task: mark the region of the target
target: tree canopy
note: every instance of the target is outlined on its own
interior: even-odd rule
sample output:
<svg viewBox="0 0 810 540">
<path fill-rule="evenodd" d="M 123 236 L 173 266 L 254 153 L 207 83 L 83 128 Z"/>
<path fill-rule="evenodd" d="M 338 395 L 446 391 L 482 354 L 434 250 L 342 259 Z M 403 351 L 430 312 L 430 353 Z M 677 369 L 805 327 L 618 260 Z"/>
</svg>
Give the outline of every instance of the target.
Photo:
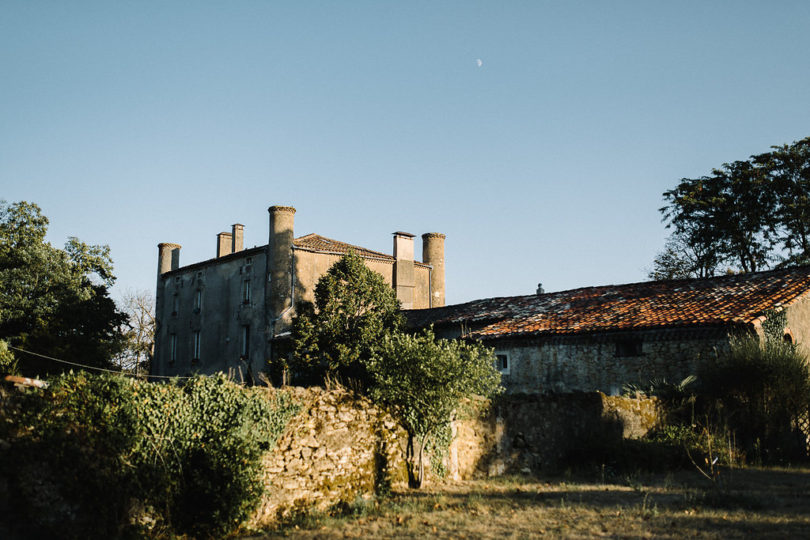
<svg viewBox="0 0 810 540">
<path fill-rule="evenodd" d="M 0 338 L 17 347 L 41 354 L 95 366 L 109 366 L 111 358 L 123 347 L 119 329 L 126 319 L 109 296 L 109 288 L 114 282 L 109 247 L 89 245 L 70 237 L 64 249 L 55 248 L 45 241 L 48 221 L 36 204 L 23 202 L 9 204 L 0 200 Z M 19 367 L 25 372 L 34 374 L 61 370 L 59 366 L 26 357 Z"/>
<path fill-rule="evenodd" d="M 655 279 L 677 277 L 707 277 L 724 270 L 748 272 L 776 267 L 810 263 L 810 136 L 790 145 L 774 146 L 769 152 L 752 156 L 747 160 L 724 164 L 709 175 L 694 179 L 683 178 L 677 186 L 663 194 L 666 204 L 660 210 L 673 234 L 664 250 L 657 258 L 650 276 Z"/>
<path fill-rule="evenodd" d="M 415 335 L 398 332 L 386 336 L 370 368 L 373 380 L 371 394 L 374 400 L 385 406 L 400 423 L 409 435 L 409 470 L 410 482 L 413 487 L 420 487 L 423 479 L 423 453 L 428 439 L 440 429 L 449 425 L 453 412 L 458 409 L 462 399 L 473 395 L 488 396 L 499 391 L 501 376 L 495 366 L 494 352 L 479 343 L 437 339 L 430 329 Z"/>
<path fill-rule="evenodd" d="M 322 380 L 325 375 L 336 376 L 345 381 L 354 380 L 364 383 L 369 379 L 367 369 L 368 363 L 384 336 L 402 327 L 402 317 L 399 312 L 400 305 L 392 288 L 386 284 L 382 276 L 366 267 L 361 257 L 351 252 L 333 265 L 318 281 L 315 291 L 315 305 L 298 305 L 298 313 L 293 322 L 293 369 L 301 379 Z"/>
</svg>

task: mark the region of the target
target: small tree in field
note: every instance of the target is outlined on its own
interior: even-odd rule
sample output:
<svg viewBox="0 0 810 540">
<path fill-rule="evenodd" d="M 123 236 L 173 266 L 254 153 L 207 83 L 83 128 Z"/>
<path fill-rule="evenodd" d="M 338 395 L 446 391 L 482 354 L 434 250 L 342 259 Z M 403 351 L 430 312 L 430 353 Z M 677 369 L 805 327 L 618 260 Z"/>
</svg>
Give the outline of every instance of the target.
<svg viewBox="0 0 810 540">
<path fill-rule="evenodd" d="M 402 325 L 402 317 L 399 312 L 400 306 L 393 289 L 386 284 L 382 276 L 366 267 L 361 257 L 350 252 L 333 265 L 318 281 L 315 291 L 315 305 L 299 306 L 298 313 L 293 322 L 293 370 L 299 375 L 317 382 L 328 376 L 337 376 L 345 381 L 354 380 L 366 384 L 369 380 L 367 366 L 377 347 L 388 333 L 398 331 Z"/>
<path fill-rule="evenodd" d="M 426 442 L 441 428 L 447 426 L 462 399 L 473 395 L 490 396 L 500 391 L 500 374 L 495 367 L 495 358 L 492 350 L 479 344 L 456 340 L 450 341 L 437 339 L 430 329 L 418 335 L 392 333 L 384 339 L 378 355 L 370 365 L 373 399 L 387 408 L 401 424 L 408 434 L 408 470 L 410 487 L 420 488 L 424 477 L 423 455 Z"/>
</svg>

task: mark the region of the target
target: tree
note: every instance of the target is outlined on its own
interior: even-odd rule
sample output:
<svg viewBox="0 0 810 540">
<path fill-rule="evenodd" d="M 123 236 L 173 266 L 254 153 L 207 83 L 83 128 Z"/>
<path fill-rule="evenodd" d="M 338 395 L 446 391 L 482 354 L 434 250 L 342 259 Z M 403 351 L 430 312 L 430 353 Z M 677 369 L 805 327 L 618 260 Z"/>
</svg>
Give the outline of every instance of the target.
<svg viewBox="0 0 810 540">
<path fill-rule="evenodd" d="M 408 470 L 410 487 L 420 488 L 424 477 L 424 450 L 428 439 L 441 428 L 449 424 L 462 399 L 474 395 L 489 396 L 500 391 L 500 374 L 496 368 L 493 350 L 478 343 L 437 339 L 431 330 L 426 330 L 418 336 L 397 332 L 386 336 L 379 351 L 370 367 L 373 382 L 371 393 L 373 399 L 386 407 L 400 423 L 408 434 Z"/>
<path fill-rule="evenodd" d="M 713 170 L 711 176 L 705 176 L 698 179 L 683 179 L 675 189 L 665 192 L 664 197 L 670 201 L 661 211 L 678 236 L 701 253 L 711 254 L 717 262 L 727 262 L 747 272 L 761 269 L 767 262 L 773 239 L 773 198 L 767 189 L 763 189 L 765 181 L 761 170 L 746 162 L 738 161 Z"/>
<path fill-rule="evenodd" d="M 75 238 L 69 238 L 64 250 L 55 248 L 45 241 L 48 221 L 37 205 L 26 202 L 8 204 L 0 200 L 0 339 L 6 340 L 9 345 L 45 355 L 90 365 L 108 367 L 113 356 L 118 353 L 123 343 L 119 328 L 126 318 L 117 309 L 107 290 L 115 281 L 108 247 L 87 245 Z M 38 361 L 33 357 L 27 357 L 19 365 L 23 372 L 34 374 L 62 369 L 56 364 Z"/>
<path fill-rule="evenodd" d="M 810 260 L 810 137 L 789 145 L 772 147 L 772 151 L 745 160 L 724 164 L 709 175 L 694 179 L 684 178 L 675 188 L 664 193 L 667 204 L 660 209 L 668 228 L 673 227 L 677 242 L 664 250 L 665 258 L 655 265 L 665 271 L 652 273 L 667 275 L 674 259 L 686 273 L 702 275 L 707 271 L 711 276 L 720 265 L 728 265 L 732 271 L 750 272 L 766 269 L 775 264 L 782 266 L 804 264 Z M 691 264 L 693 255 L 698 255 L 699 264 Z M 682 251 L 685 246 L 692 254 Z"/>
<path fill-rule="evenodd" d="M 316 286 L 314 305 L 301 306 L 293 322 L 293 369 L 299 381 L 320 382 L 330 376 L 361 383 L 361 389 L 392 413 L 409 434 L 408 457 L 410 484 L 419 488 L 423 478 L 423 455 L 426 441 L 442 427 L 448 425 L 462 398 L 476 394 L 489 395 L 499 390 L 500 374 L 496 369 L 494 353 L 480 344 L 436 339 L 432 331 L 413 336 L 402 331 L 403 321 L 393 289 L 384 282 L 382 276 L 368 269 L 360 257 L 350 252 L 333 265 L 319 280 Z"/>
<path fill-rule="evenodd" d="M 809 264 L 810 260 L 810 136 L 793 144 L 772 147 L 772 151 L 752 158 L 755 163 L 766 171 L 770 179 L 771 189 L 776 198 L 776 219 L 779 226 L 779 241 L 786 252 L 781 265 Z"/>
<path fill-rule="evenodd" d="M 326 376 L 336 376 L 345 381 L 352 380 L 364 383 L 369 380 L 367 366 L 376 349 L 386 335 L 401 328 L 403 323 L 399 310 L 400 306 L 393 289 L 385 283 L 381 275 L 366 267 L 361 257 L 350 252 L 333 265 L 318 281 L 315 291 L 315 305 L 298 305 L 298 313 L 293 322 L 293 370 L 300 380 L 322 380 Z"/>
<path fill-rule="evenodd" d="M 673 233 L 667 241 L 664 248 L 656 257 L 653 263 L 653 269 L 649 272 L 648 277 L 653 280 L 703 278 L 712 276 L 716 274 L 719 263 L 716 258 L 715 253 L 704 246 L 690 244 L 687 240 L 688 235 Z"/>
<path fill-rule="evenodd" d="M 127 318 L 121 330 L 125 340 L 125 346 L 117 357 L 116 362 L 121 370 L 132 372 L 137 374 L 141 372 L 148 373 L 154 350 L 155 320 L 155 305 L 153 296 L 149 291 L 141 290 L 137 291 L 129 291 L 122 297 L 121 310 L 126 314 Z"/>
</svg>

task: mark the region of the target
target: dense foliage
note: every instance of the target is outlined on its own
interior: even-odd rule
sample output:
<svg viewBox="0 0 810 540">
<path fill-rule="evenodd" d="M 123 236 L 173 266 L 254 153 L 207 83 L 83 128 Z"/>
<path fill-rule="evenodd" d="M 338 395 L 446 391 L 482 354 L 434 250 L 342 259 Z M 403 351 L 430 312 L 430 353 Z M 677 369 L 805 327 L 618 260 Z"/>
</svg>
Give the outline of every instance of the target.
<svg viewBox="0 0 810 540">
<path fill-rule="evenodd" d="M 0 338 L 13 346 L 54 357 L 67 359 L 95 366 L 109 366 L 111 358 L 123 348 L 123 340 L 119 329 L 126 319 L 109 296 L 109 288 L 114 282 L 109 247 L 89 245 L 70 237 L 64 249 L 53 248 L 45 239 L 48 221 L 37 205 L 25 202 L 9 204 L 0 201 Z M 59 370 L 59 366 L 27 356 L 23 359 L 18 357 L 20 369 L 29 374 L 42 374 Z"/>
<path fill-rule="evenodd" d="M 807 457 L 806 434 L 801 431 L 801 422 L 807 422 L 810 409 L 810 366 L 806 357 L 795 345 L 782 341 L 781 334 L 779 339 L 767 339 L 762 345 L 755 339 L 745 338 L 734 341 L 728 354 L 722 355 L 714 362 L 706 362 L 699 371 L 698 414 L 708 419 L 715 427 L 733 432 L 735 443 L 750 459 L 771 463 Z"/>
<path fill-rule="evenodd" d="M 459 340 L 438 340 L 431 330 L 416 335 L 393 333 L 385 337 L 377 355 L 369 367 L 373 378 L 371 395 L 376 401 L 384 405 L 400 423 L 409 435 L 409 477 L 412 487 L 420 487 L 423 479 L 423 454 L 428 438 L 449 426 L 454 411 L 458 409 L 462 399 L 473 395 L 490 396 L 499 391 L 501 377 L 495 366 L 495 358 L 492 350 L 477 343 L 471 343 Z"/>
<path fill-rule="evenodd" d="M 444 450 L 440 441 L 450 442 L 446 432 L 453 413 L 463 398 L 475 395 L 488 396 L 500 390 L 500 377 L 492 350 L 473 342 L 437 339 L 431 330 L 413 336 L 403 330 L 404 323 L 395 293 L 380 275 L 367 268 L 359 256 L 350 252 L 334 265 L 317 283 L 315 306 L 301 307 L 293 323 L 294 352 L 292 366 L 298 381 L 319 383 L 331 377 L 361 383 L 356 386 L 392 413 L 409 435 L 408 456 L 410 484 L 419 488 L 423 478 L 423 458 L 426 447 L 432 447 L 439 455 Z"/>
<path fill-rule="evenodd" d="M 345 382 L 352 380 L 365 384 L 369 381 L 367 366 L 376 349 L 386 335 L 399 330 L 402 325 L 399 303 L 392 288 L 385 283 L 382 276 L 366 267 L 361 257 L 350 252 L 333 265 L 318 281 L 315 291 L 315 305 L 298 305 L 298 313 L 293 322 L 293 339 L 294 345 L 292 371 L 300 382 L 320 382 L 327 376 L 337 377 Z"/>
<path fill-rule="evenodd" d="M 675 230 L 665 250 L 657 257 L 650 276 L 655 279 L 710 276 L 727 269 L 746 272 L 766 269 L 774 265 L 794 265 L 810 263 L 810 136 L 792 144 L 773 147 L 770 152 L 752 156 L 747 160 L 724 164 L 709 175 L 693 179 L 685 178 L 674 188 L 664 193 L 666 204 L 661 210 L 668 227 Z"/>
<path fill-rule="evenodd" d="M 117 376 L 67 373 L 52 380 L 49 390 L 4 395 L 0 439 L 8 442 L 0 452 L 0 471 L 14 497 L 9 501 L 15 523 L 26 528 L 26 533 L 44 537 L 105 538 L 158 532 L 218 536 L 235 529 L 255 506 L 263 488 L 259 480 L 261 452 L 271 448 L 297 407 L 284 393 L 265 394 L 266 390 L 243 388 L 220 377 L 196 377 L 184 383 L 153 384 Z"/>
<path fill-rule="evenodd" d="M 802 461 L 808 458 L 807 434 L 810 429 L 810 365 L 806 356 L 796 345 L 783 341 L 785 318 L 783 312 L 767 312 L 763 323 L 764 339 L 750 336 L 741 336 L 733 339 L 728 350 L 701 364 L 696 377 L 690 376 L 679 385 L 656 380 L 646 389 L 634 387 L 628 390 L 658 396 L 666 412 L 664 423 L 646 440 L 645 450 L 654 452 L 663 466 L 676 466 L 692 463 L 703 469 L 716 469 L 716 465 L 738 465 L 746 462 L 775 464 Z M 667 446 L 670 451 L 660 453 Z"/>
</svg>

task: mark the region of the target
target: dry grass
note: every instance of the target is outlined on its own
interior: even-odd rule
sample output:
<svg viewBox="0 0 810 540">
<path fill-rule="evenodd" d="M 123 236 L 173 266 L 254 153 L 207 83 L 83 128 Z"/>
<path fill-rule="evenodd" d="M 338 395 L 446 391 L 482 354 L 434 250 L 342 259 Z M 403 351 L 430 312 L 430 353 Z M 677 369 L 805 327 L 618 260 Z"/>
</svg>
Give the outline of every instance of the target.
<svg viewBox="0 0 810 540">
<path fill-rule="evenodd" d="M 516 477 L 431 486 L 419 491 L 396 492 L 387 498 L 374 501 L 359 501 L 337 516 L 319 515 L 302 517 L 299 521 L 253 539 L 286 537 L 295 538 L 529 538 L 541 536 L 571 537 L 674 538 L 688 537 L 709 538 L 761 537 L 786 538 L 810 537 L 810 469 L 752 469 L 723 471 L 721 486 L 714 487 L 695 472 L 688 471 L 662 476 L 632 476 L 605 482 L 566 478 L 550 480 Z"/>
</svg>

